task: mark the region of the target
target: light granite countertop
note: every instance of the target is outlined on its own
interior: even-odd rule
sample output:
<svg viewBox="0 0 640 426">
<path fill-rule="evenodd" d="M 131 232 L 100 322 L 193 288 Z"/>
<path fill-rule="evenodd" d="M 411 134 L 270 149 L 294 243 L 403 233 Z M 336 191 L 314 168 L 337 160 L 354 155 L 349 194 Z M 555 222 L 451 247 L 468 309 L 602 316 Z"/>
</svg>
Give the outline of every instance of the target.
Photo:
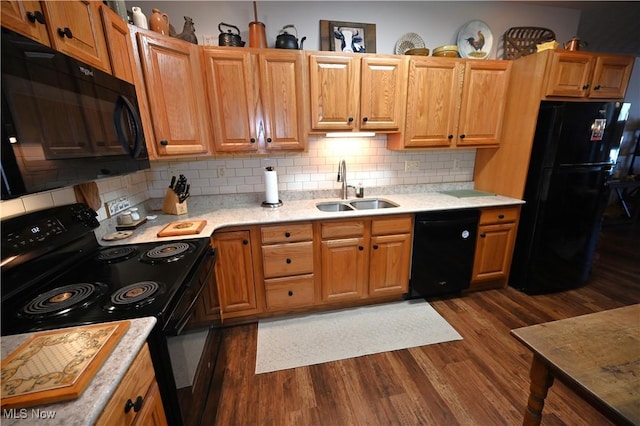
<svg viewBox="0 0 640 426">
<path fill-rule="evenodd" d="M 130 320 L 130 326 L 90 383 L 78 399 L 65 402 L 49 404 L 10 411 L 4 409 L 0 421 L 4 425 L 28 425 L 39 424 L 69 426 L 84 426 L 95 423 L 112 395 L 145 342 L 147 337 L 156 323 L 156 317 L 147 317 Z M 24 342 L 34 334 L 26 333 L 17 335 L 4 336 L 0 338 L 1 355 L 3 360 Z"/>
<path fill-rule="evenodd" d="M 310 194 L 311 198 L 298 199 L 299 196 L 287 194 L 288 199 L 283 198 L 283 205 L 276 208 L 261 207 L 261 194 L 250 196 L 199 196 L 188 198 L 188 213 L 181 215 L 169 215 L 153 209 L 154 199 L 139 206 L 142 214 L 158 216 L 135 229 L 130 237 L 116 241 L 103 241 L 102 236 L 115 232 L 116 218 L 104 220 L 94 232 L 102 245 L 115 245 L 210 237 L 215 230 L 229 226 L 264 224 L 310 220 L 335 219 L 339 218 L 347 219 L 356 217 L 414 213 L 443 210 L 452 210 L 524 204 L 524 201 L 499 195 L 491 195 L 458 197 L 441 193 L 436 191 L 456 189 L 468 190 L 473 188 L 457 186 L 458 187 L 414 188 L 410 188 L 409 192 L 392 189 L 377 191 L 370 191 L 363 199 L 382 198 L 397 203 L 398 207 L 391 208 L 328 212 L 321 211 L 316 207 L 316 203 L 359 200 L 354 198 L 345 200 L 335 197 L 325 197 L 326 193 Z M 172 221 L 206 220 L 206 226 L 199 234 L 158 238 L 156 234 Z M 163 200 L 155 200 L 155 206 L 161 206 Z"/>
</svg>

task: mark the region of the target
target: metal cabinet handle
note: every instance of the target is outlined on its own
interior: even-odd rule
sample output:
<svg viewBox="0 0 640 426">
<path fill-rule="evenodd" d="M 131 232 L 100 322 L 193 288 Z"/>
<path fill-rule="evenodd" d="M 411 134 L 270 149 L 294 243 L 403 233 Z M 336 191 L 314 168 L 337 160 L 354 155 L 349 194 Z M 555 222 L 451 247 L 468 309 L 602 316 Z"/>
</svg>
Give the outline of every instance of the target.
<svg viewBox="0 0 640 426">
<path fill-rule="evenodd" d="M 594 88 L 594 90 L 600 90 L 601 88 L 601 86 L 600 85 L 596 85 Z"/>
<path fill-rule="evenodd" d="M 504 219 L 504 214 L 499 214 L 498 217 L 498 219 Z"/>
<path fill-rule="evenodd" d="M 486 234 L 485 233 L 481 233 L 480 236 L 481 238 L 485 238 L 486 236 Z"/>
<path fill-rule="evenodd" d="M 366 123 L 368 121 L 368 117 L 363 117 L 362 121 Z"/>
<path fill-rule="evenodd" d="M 358 250 L 363 251 L 364 249 L 364 247 L 362 246 L 358 246 Z"/>
<path fill-rule="evenodd" d="M 266 140 L 267 143 L 271 143 L 272 142 L 272 138 L 268 137 Z"/>
<path fill-rule="evenodd" d="M 289 258 L 287 258 L 286 261 L 287 264 L 291 264 L 292 260 Z"/>
<path fill-rule="evenodd" d="M 161 140 L 160 143 L 163 146 L 167 146 L 169 144 L 167 140 Z"/>
<path fill-rule="evenodd" d="M 35 12 L 28 11 L 26 14 L 27 18 L 30 22 L 35 23 L 36 21 L 41 24 L 45 24 L 45 19 L 43 14 L 39 11 L 33 11 Z"/>
<path fill-rule="evenodd" d="M 588 84 L 584 84 L 586 85 L 583 85 L 582 89 L 585 90 L 586 90 L 591 86 Z"/>
<path fill-rule="evenodd" d="M 449 139 L 453 139 L 453 135 L 451 134 L 450 134 L 446 137 Z"/>
<path fill-rule="evenodd" d="M 67 38 L 72 39 L 73 37 L 73 35 L 71 31 L 68 27 L 63 27 L 65 28 L 58 28 L 57 31 L 58 35 L 63 38 L 66 36 Z"/>
<path fill-rule="evenodd" d="M 291 236 L 290 232 L 285 232 L 285 237 L 288 238 Z"/>
<path fill-rule="evenodd" d="M 465 134 L 461 134 L 460 137 L 460 139 L 463 139 L 467 136 Z"/>
<path fill-rule="evenodd" d="M 249 242 L 248 240 L 244 239 L 242 242 L 243 245 L 247 245 Z"/>
<path fill-rule="evenodd" d="M 294 292 L 293 294 L 293 291 L 289 290 L 288 292 L 288 296 L 293 296 Z"/>
<path fill-rule="evenodd" d="M 251 139 L 250 137 L 250 142 L 253 143 L 257 142 L 256 141 L 256 139 L 252 137 Z"/>
<path fill-rule="evenodd" d="M 354 118 L 352 117 L 348 117 L 348 122 L 350 123 L 354 121 Z"/>
<path fill-rule="evenodd" d="M 376 244 L 374 244 L 373 247 L 374 250 L 377 250 L 379 246 Z"/>
<path fill-rule="evenodd" d="M 124 410 L 125 413 L 129 413 L 132 408 L 136 413 L 140 411 L 141 408 L 143 403 L 143 399 L 142 396 L 138 396 L 135 402 L 132 402 L 131 399 L 128 399 L 125 405 Z"/>
</svg>

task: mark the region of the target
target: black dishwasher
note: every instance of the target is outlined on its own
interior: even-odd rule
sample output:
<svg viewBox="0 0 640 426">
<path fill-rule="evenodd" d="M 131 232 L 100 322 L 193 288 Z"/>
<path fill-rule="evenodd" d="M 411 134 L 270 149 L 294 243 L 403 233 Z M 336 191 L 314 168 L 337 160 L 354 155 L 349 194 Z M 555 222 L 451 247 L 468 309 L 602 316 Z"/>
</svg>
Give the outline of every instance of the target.
<svg viewBox="0 0 640 426">
<path fill-rule="evenodd" d="M 469 287 L 472 273 L 479 217 L 479 210 L 475 209 L 455 210 L 418 213 L 415 218 L 411 273 L 409 298 L 419 298 L 457 292 Z"/>
</svg>

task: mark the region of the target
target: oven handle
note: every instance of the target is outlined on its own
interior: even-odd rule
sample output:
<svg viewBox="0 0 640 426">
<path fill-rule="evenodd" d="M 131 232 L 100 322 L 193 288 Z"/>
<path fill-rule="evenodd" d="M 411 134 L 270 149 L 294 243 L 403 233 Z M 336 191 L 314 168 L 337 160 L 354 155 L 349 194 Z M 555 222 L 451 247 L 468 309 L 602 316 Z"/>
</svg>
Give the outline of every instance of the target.
<svg viewBox="0 0 640 426">
<path fill-rule="evenodd" d="M 200 297 L 205 288 L 209 283 L 211 277 L 215 268 L 215 260 L 216 252 L 214 248 L 209 248 L 206 257 L 214 257 L 214 261 L 211 263 L 211 267 L 207 272 L 205 280 L 203 285 L 201 285 L 196 294 L 192 299 L 189 305 L 184 314 L 178 321 L 169 334 L 172 335 L 179 335 L 192 317 L 193 312 Z M 193 281 L 187 285 L 192 286 L 193 285 Z M 169 332 L 165 329 L 165 333 Z M 198 279 L 198 276 L 193 278 Z"/>
</svg>

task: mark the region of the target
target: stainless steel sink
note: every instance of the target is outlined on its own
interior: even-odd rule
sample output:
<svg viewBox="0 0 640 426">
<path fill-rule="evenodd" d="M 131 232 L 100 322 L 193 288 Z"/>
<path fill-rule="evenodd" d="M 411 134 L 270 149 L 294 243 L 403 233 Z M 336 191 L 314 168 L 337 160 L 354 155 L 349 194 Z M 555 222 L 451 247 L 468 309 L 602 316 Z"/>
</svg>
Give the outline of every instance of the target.
<svg viewBox="0 0 640 426">
<path fill-rule="evenodd" d="M 388 200 L 376 198 L 374 199 L 368 199 L 339 202 L 327 202 L 317 203 L 316 206 L 320 211 L 330 212 L 349 211 L 356 210 L 377 209 L 398 207 L 398 205 Z"/>
<path fill-rule="evenodd" d="M 370 209 L 374 209 L 389 208 L 398 207 L 398 205 L 388 200 L 375 198 L 377 199 L 371 199 L 355 200 L 348 203 L 353 207 L 358 210 Z"/>
<path fill-rule="evenodd" d="M 339 202 L 324 202 L 322 203 L 317 203 L 316 206 L 319 210 L 327 212 L 351 211 L 355 209 L 348 204 Z"/>
</svg>

